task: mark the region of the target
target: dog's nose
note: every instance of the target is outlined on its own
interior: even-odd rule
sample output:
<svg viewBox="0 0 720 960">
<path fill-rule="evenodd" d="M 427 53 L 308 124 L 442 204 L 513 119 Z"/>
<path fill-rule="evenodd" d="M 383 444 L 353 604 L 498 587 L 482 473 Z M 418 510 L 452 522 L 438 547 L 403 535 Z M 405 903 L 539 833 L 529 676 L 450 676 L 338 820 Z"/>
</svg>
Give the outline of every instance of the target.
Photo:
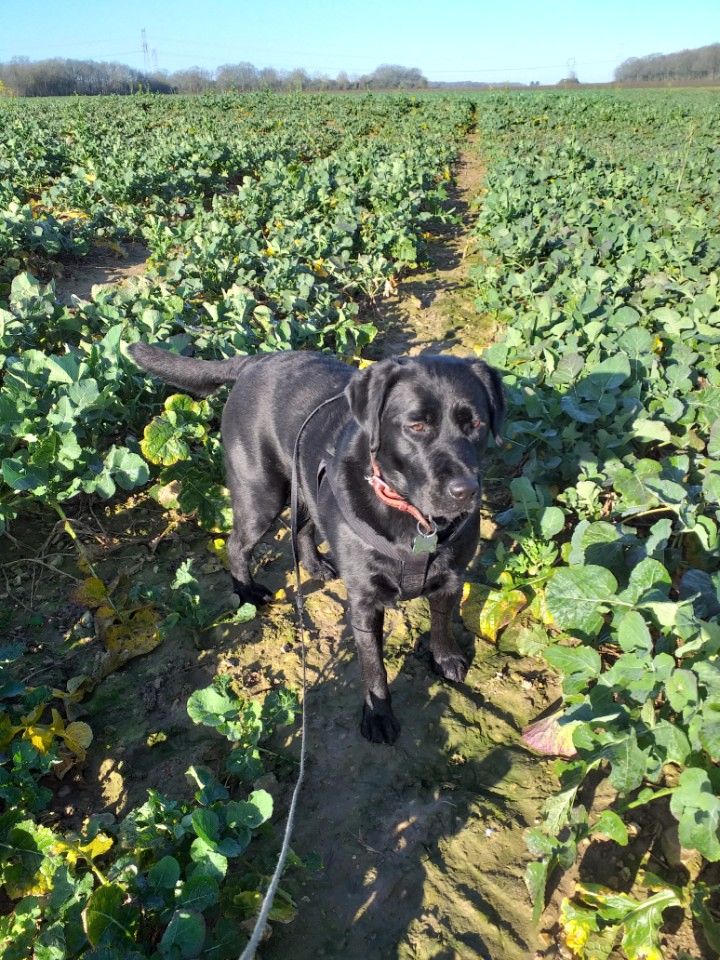
<svg viewBox="0 0 720 960">
<path fill-rule="evenodd" d="M 453 498 L 459 502 L 468 500 L 478 492 L 479 488 L 479 484 L 477 479 L 473 477 L 453 479 L 448 486 L 448 491 Z"/>
</svg>

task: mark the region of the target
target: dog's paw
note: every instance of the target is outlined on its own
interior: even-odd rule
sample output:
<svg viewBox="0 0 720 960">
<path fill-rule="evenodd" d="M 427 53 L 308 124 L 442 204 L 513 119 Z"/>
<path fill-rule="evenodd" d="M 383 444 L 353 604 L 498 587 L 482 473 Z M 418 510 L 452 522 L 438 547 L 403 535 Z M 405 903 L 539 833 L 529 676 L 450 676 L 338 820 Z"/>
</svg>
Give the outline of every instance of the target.
<svg viewBox="0 0 720 960">
<path fill-rule="evenodd" d="M 439 655 L 431 654 L 432 669 L 437 674 L 448 680 L 456 682 L 463 682 L 466 676 L 469 668 L 468 662 L 464 656 L 459 651 L 455 653 L 450 653 Z"/>
<path fill-rule="evenodd" d="M 400 734 L 400 726 L 389 704 L 385 705 L 383 701 L 376 701 L 375 706 L 370 706 L 366 703 L 363 704 L 363 713 L 360 728 L 362 736 L 369 741 L 375 743 L 383 743 L 394 744 Z"/>
<path fill-rule="evenodd" d="M 249 583 L 242 583 L 233 577 L 233 587 L 234 591 L 239 598 L 241 604 L 248 603 L 252 604 L 257 607 L 267 604 L 273 599 L 273 592 L 261 584 L 253 582 Z"/>
</svg>

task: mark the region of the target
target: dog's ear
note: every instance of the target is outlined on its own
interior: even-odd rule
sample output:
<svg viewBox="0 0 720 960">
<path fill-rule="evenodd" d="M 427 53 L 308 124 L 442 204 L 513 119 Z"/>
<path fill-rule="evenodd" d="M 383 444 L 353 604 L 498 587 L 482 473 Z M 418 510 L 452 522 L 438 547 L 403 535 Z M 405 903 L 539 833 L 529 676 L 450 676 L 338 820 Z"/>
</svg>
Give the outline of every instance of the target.
<svg viewBox="0 0 720 960">
<path fill-rule="evenodd" d="M 497 371 L 482 360 L 476 359 L 469 361 L 472 370 L 484 386 L 488 399 L 490 418 L 490 427 L 497 446 L 502 446 L 502 430 L 505 414 L 505 402 L 501 376 Z"/>
<path fill-rule="evenodd" d="M 404 358 L 392 358 L 376 362 L 365 369 L 355 373 L 345 389 L 345 393 L 351 411 L 355 419 L 368 436 L 371 454 L 376 454 L 380 444 L 380 421 L 385 400 L 388 390 L 398 380 Z"/>
</svg>

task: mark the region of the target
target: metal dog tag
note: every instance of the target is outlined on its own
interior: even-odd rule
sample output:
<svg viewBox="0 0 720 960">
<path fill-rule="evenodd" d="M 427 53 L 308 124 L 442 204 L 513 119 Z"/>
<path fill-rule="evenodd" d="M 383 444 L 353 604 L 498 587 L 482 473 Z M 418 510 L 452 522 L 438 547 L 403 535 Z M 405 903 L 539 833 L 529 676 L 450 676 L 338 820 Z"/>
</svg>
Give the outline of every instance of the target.
<svg viewBox="0 0 720 960">
<path fill-rule="evenodd" d="M 433 522 L 431 531 L 427 534 L 422 531 L 418 522 L 417 529 L 417 534 L 413 540 L 412 549 L 412 554 L 418 554 L 433 553 L 437 548 L 438 540 L 437 531 L 437 527 Z"/>
</svg>

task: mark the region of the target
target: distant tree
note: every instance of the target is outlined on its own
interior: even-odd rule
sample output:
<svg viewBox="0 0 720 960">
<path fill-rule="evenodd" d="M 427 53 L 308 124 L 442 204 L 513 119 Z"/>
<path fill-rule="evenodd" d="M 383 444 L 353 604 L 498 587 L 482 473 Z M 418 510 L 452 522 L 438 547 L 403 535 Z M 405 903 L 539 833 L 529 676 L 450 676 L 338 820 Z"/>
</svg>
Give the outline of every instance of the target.
<svg viewBox="0 0 720 960">
<path fill-rule="evenodd" d="M 259 73 L 257 68 L 249 62 L 241 62 L 236 64 L 228 64 L 220 66 L 216 73 L 216 86 L 222 90 L 236 90 L 244 92 L 258 89 L 259 79 Z"/>
<path fill-rule="evenodd" d="M 291 71 L 285 78 L 284 85 L 286 89 L 299 92 L 300 91 L 308 89 L 311 83 L 310 78 L 304 69 L 297 68 Z"/>
<path fill-rule="evenodd" d="M 101 94 L 127 94 L 142 88 L 158 92 L 170 92 L 171 88 L 166 80 L 148 76 L 123 64 L 55 58 L 39 61 L 31 61 L 27 58 L 15 58 L 8 63 L 0 65 L 0 80 L 8 90 L 19 96 L 58 96 L 74 94 L 96 95 Z"/>
<path fill-rule="evenodd" d="M 278 71 L 273 68 L 267 67 L 259 71 L 258 80 L 258 88 L 264 90 L 278 90 L 281 86 L 281 79 Z"/>
<path fill-rule="evenodd" d="M 370 74 L 360 78 L 358 86 L 370 89 L 381 89 L 385 90 L 396 89 L 416 89 L 428 87 L 428 82 L 418 68 L 409 68 L 398 65 L 385 64 L 378 67 Z"/>
<path fill-rule="evenodd" d="M 207 91 L 213 87 L 214 83 L 212 73 L 208 70 L 198 66 L 194 66 L 187 69 L 175 72 L 170 75 L 169 79 L 171 83 L 179 92 L 195 94 Z"/>
<path fill-rule="evenodd" d="M 382 65 L 365 77 L 351 78 L 344 70 L 334 79 L 322 74 L 309 74 L 303 67 L 281 72 L 271 67 L 260 69 L 248 62 L 222 65 L 213 71 L 197 66 L 173 72 L 156 71 L 147 74 L 118 63 L 106 63 L 55 58 L 41 61 L 31 61 L 26 58 L 15 58 L 8 63 L 0 64 L 0 95 L 47 96 L 111 94 L 127 94 L 142 90 L 166 93 L 196 94 L 211 90 L 247 92 L 252 90 L 293 91 L 367 89 L 373 90 L 422 89 L 430 85 L 419 69 L 389 64 Z"/>
<path fill-rule="evenodd" d="M 720 80 L 720 43 L 697 48 L 684 50 L 669 54 L 654 53 L 643 57 L 631 57 L 616 68 L 614 75 L 616 82 L 654 82 Z"/>
</svg>

